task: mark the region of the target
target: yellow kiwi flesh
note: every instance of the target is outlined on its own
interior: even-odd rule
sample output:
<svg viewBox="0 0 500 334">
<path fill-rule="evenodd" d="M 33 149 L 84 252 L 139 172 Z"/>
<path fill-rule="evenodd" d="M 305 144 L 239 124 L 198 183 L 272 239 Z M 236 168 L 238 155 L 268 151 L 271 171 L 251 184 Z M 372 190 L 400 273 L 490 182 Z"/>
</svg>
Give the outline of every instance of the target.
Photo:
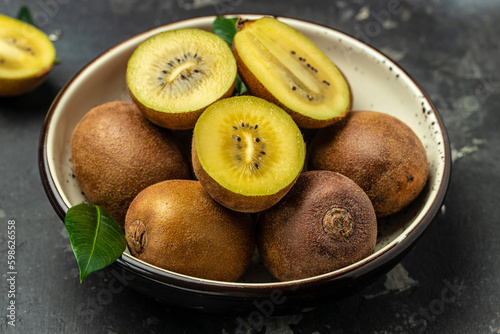
<svg viewBox="0 0 500 334">
<path fill-rule="evenodd" d="M 349 111 L 351 104 L 351 93 L 348 83 L 343 75 L 331 60 L 308 38 L 290 26 L 276 19 L 266 17 L 252 21 L 242 21 L 239 31 L 235 34 L 233 42 L 233 49 L 238 63 L 239 73 L 252 95 L 258 96 L 277 104 L 290 113 L 300 127 L 309 128 L 324 127 L 341 119 Z"/>
<path fill-rule="evenodd" d="M 52 43 L 44 33 L 35 27 L 19 20 L 0 14 L 0 96 L 17 96 L 28 92 L 39 86 L 46 78 L 53 66 L 55 59 L 56 52 Z"/>
<path fill-rule="evenodd" d="M 213 33 L 197 29 L 186 28 L 162 32 L 148 39 L 139 45 L 132 55 L 128 63 L 126 72 L 128 89 L 133 100 L 150 121 L 163 127 L 175 129 L 188 129 L 193 128 L 199 116 L 207 106 L 220 99 L 231 95 L 233 91 L 237 73 L 237 67 L 235 59 L 228 45 L 224 40 Z"/>
<path fill-rule="evenodd" d="M 139 193 L 130 206 L 126 216 L 125 233 L 129 249 L 132 255 L 155 266 L 189 276 L 220 281 L 236 281 L 244 272 L 250 263 L 255 250 L 254 224 L 249 215 L 230 210 L 215 202 L 204 190 L 199 181 L 189 180 L 168 180 L 151 186 Z"/>
<path fill-rule="evenodd" d="M 262 210 L 276 203 L 290 188 L 302 170 L 305 158 L 305 145 L 300 130 L 289 115 L 279 107 L 262 99 L 251 96 L 241 96 L 224 99 L 213 104 L 201 115 L 194 129 L 192 152 L 193 168 L 196 175 L 209 194 L 220 203 L 236 211 L 255 212 Z"/>
</svg>

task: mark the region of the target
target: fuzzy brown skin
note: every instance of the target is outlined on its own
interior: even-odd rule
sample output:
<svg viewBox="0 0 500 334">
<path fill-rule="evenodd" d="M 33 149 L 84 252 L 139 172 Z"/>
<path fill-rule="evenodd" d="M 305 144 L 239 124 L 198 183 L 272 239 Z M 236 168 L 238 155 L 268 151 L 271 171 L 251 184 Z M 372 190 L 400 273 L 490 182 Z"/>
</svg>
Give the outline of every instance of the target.
<svg viewBox="0 0 500 334">
<path fill-rule="evenodd" d="M 299 127 L 304 128 L 320 128 L 328 126 L 337 122 L 344 118 L 351 108 L 352 102 L 352 93 L 349 85 L 350 103 L 344 112 L 340 116 L 324 120 L 319 120 L 297 112 L 289 108 L 282 103 L 267 89 L 262 84 L 242 60 L 238 53 L 237 44 L 233 42 L 232 47 L 233 53 L 237 62 L 238 72 L 241 78 L 248 90 L 250 94 L 264 99 L 279 106 L 287 112 L 294 120 Z M 244 28 L 244 25 L 251 21 L 246 20 L 246 21 L 241 22 L 238 28 L 240 30 Z M 344 75 L 344 80 L 349 84 Z"/>
<path fill-rule="evenodd" d="M 226 98 L 231 96 L 234 90 L 236 79 L 236 77 L 233 83 L 226 93 L 214 101 L 207 101 L 207 105 L 205 107 L 198 110 L 174 113 L 161 112 L 153 109 L 146 106 L 134 96 L 129 89 L 129 93 L 133 101 L 148 120 L 157 125 L 165 128 L 177 130 L 185 130 L 194 128 L 197 120 L 204 110 L 213 103 L 221 99 Z"/>
<path fill-rule="evenodd" d="M 222 281 L 236 281 L 243 273 L 250 263 L 255 250 L 254 224 L 249 215 L 232 211 L 216 203 L 204 190 L 199 181 L 187 180 L 169 180 L 150 186 L 139 194 L 132 203 L 126 216 L 125 233 L 128 245 L 132 255 L 150 264 L 178 273 L 201 278 Z"/>
<path fill-rule="evenodd" d="M 0 97 L 12 97 L 21 95 L 29 92 L 33 90 L 39 86 L 45 81 L 52 69 L 53 65 L 43 70 L 36 75 L 30 77 L 18 79 L 6 79 L 0 78 Z"/>
<path fill-rule="evenodd" d="M 280 202 L 268 210 L 259 213 L 257 231 L 257 245 L 262 261 L 271 274 L 281 281 L 302 279 L 326 273 L 347 266 L 368 256 L 373 252 L 376 243 L 377 231 L 377 222 L 373 207 L 369 199 L 360 187 L 346 177 L 330 171 L 309 171 L 301 174 L 293 188 Z M 349 225 L 342 221 L 332 222 L 330 212 L 341 211 L 349 218 Z M 333 225 L 341 226 L 336 230 L 331 229 Z"/>
<path fill-rule="evenodd" d="M 194 137 L 193 135 L 192 154 L 192 163 L 193 171 L 196 177 L 200 182 L 211 197 L 220 204 L 232 210 L 240 212 L 253 213 L 261 211 L 269 208 L 281 200 L 292 187 L 297 179 L 295 179 L 287 186 L 274 194 L 263 196 L 248 196 L 236 193 L 218 184 L 212 177 L 208 175 L 199 162 L 194 143 Z"/>
<path fill-rule="evenodd" d="M 100 206 L 106 211 L 123 227 L 127 209 L 134 197 L 142 190 L 148 186 L 167 179 L 185 179 L 192 178 L 189 165 L 186 158 L 181 152 L 173 136 L 168 130 L 157 127 L 146 119 L 134 104 L 122 102 L 109 102 L 94 108 L 85 115 L 74 130 L 71 143 L 71 160 L 74 174 L 85 195 L 90 202 Z"/>
<path fill-rule="evenodd" d="M 345 175 L 354 181 L 367 193 L 373 204 L 378 218 L 396 213 L 412 202 L 424 188 L 428 177 L 428 162 L 426 152 L 420 140 L 411 128 L 397 118 L 383 113 L 371 111 L 352 111 L 344 121 L 319 131 L 313 142 L 309 158 L 309 169 L 331 170 Z"/>
</svg>

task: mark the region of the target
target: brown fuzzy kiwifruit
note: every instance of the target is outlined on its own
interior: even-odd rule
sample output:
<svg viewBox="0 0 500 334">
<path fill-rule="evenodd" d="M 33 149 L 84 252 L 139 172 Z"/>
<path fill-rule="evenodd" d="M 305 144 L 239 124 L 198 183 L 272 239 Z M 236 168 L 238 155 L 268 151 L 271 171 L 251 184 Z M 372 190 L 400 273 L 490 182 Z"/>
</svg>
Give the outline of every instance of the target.
<svg viewBox="0 0 500 334">
<path fill-rule="evenodd" d="M 428 162 L 425 149 L 419 138 L 410 127 L 396 117 L 381 112 L 369 111 L 352 111 L 343 121 L 326 128 L 319 130 L 313 142 L 309 158 L 309 168 L 314 169 L 331 170 L 345 175 L 354 181 L 367 193 L 373 204 L 378 218 L 396 213 L 413 201 L 423 189 L 427 181 L 428 175 Z"/>
<path fill-rule="evenodd" d="M 181 274 L 207 279 L 222 281 L 236 281 L 243 273 L 249 265 L 255 250 L 254 224 L 249 214 L 240 213 L 228 209 L 215 202 L 205 191 L 198 180 L 168 180 L 151 186 L 139 193 L 130 206 L 126 216 L 125 233 L 129 249 L 132 255 L 150 264 Z"/>
<path fill-rule="evenodd" d="M 190 167 L 186 157 L 182 153 L 173 135 L 166 129 L 161 128 L 148 121 L 134 104 L 123 102 L 108 102 L 91 109 L 80 121 L 74 129 L 71 142 L 71 161 L 74 174 L 86 198 L 92 203 L 101 206 L 123 227 L 126 212 L 130 203 L 139 192 L 148 186 L 167 179 L 183 179 L 192 178 Z"/>
<path fill-rule="evenodd" d="M 375 248 L 377 233 L 377 222 L 373 207 L 368 197 L 359 186 L 343 175 L 329 171 L 309 171 L 301 174 L 293 188 L 289 192 L 279 203 L 269 209 L 259 213 L 257 224 L 257 242 L 258 250 L 264 264 L 271 274 L 281 281 L 297 280 L 324 274 L 349 265 L 370 255 Z"/>
</svg>

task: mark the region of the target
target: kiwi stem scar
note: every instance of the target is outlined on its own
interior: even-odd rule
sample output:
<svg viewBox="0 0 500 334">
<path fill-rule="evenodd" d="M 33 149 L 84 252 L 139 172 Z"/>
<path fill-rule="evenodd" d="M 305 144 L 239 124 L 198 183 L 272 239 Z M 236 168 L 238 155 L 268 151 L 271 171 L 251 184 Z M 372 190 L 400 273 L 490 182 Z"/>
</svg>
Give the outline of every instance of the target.
<svg viewBox="0 0 500 334">
<path fill-rule="evenodd" d="M 135 220 L 131 225 L 129 228 L 130 232 L 129 231 L 133 245 L 134 250 L 138 253 L 141 253 L 144 249 L 147 237 L 147 232 L 146 228 L 144 224 L 141 220 Z"/>
<path fill-rule="evenodd" d="M 323 218 L 323 228 L 326 234 L 336 239 L 341 240 L 349 238 L 353 232 L 354 223 L 352 217 L 349 212 L 345 209 L 341 208 L 330 208 L 326 213 Z"/>
</svg>

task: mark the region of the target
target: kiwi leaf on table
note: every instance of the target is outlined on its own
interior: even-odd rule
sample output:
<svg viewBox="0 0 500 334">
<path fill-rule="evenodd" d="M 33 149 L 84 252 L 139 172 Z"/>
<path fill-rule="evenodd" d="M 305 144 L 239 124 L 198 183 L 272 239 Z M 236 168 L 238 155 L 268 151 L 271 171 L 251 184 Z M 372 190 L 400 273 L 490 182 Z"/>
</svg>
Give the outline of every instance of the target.
<svg viewBox="0 0 500 334">
<path fill-rule="evenodd" d="M 122 254 L 126 247 L 126 241 L 123 229 L 118 224 L 107 212 L 100 207 L 93 204 L 85 203 L 70 207 L 63 221 L 68 232 L 72 249 L 76 258 L 80 273 L 80 284 L 90 274 L 111 264 Z"/>
</svg>

